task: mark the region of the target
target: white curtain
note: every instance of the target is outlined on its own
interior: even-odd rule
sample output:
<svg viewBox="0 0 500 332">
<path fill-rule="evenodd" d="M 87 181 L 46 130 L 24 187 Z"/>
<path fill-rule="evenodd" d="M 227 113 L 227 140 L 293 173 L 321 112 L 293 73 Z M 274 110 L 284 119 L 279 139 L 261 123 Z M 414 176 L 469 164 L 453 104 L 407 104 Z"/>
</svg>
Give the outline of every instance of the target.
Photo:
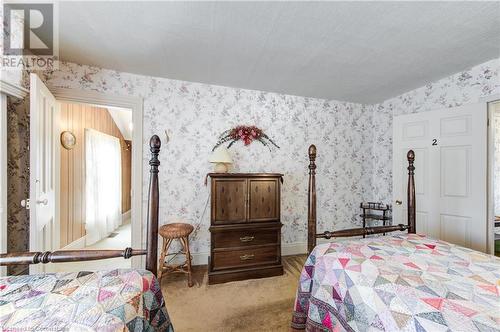
<svg viewBox="0 0 500 332">
<path fill-rule="evenodd" d="M 122 187 L 121 180 L 121 148 L 119 139 L 115 137 L 90 129 L 85 129 L 86 204 L 86 245 L 90 245 L 106 237 L 118 227 L 120 226 L 122 221 L 121 208 Z"/>
</svg>

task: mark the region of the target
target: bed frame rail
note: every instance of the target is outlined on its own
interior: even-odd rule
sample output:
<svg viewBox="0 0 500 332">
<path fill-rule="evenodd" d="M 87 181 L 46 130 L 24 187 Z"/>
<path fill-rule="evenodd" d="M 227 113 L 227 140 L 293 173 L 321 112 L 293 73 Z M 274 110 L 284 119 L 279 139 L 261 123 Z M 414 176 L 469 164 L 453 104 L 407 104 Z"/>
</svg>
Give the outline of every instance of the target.
<svg viewBox="0 0 500 332">
<path fill-rule="evenodd" d="M 160 139 L 156 134 L 150 138 L 150 149 L 152 156 L 149 162 L 150 168 L 150 179 L 148 205 L 147 232 L 146 249 L 133 249 L 129 247 L 122 250 L 69 250 L 38 252 L 18 252 L 14 253 L 0 254 L 0 266 L 32 264 L 38 264 L 85 261 L 97 260 L 121 257 L 127 259 L 133 256 L 146 255 L 146 268 L 156 276 L 157 272 L 158 225 L 159 201 L 159 190 L 158 175 L 160 162 L 158 158 L 161 145 Z"/>
<path fill-rule="evenodd" d="M 414 165 L 415 155 L 413 150 L 408 151 L 407 155 L 408 165 L 408 188 L 407 193 L 408 221 L 407 225 L 401 224 L 395 225 L 348 229 L 335 231 L 327 231 L 320 233 L 316 232 L 317 219 L 316 206 L 316 162 L 315 164 L 317 150 L 315 145 L 311 145 L 308 150 L 309 156 L 309 175 L 308 198 L 308 239 L 307 248 L 309 253 L 313 250 L 316 245 L 316 239 L 320 238 L 329 239 L 333 237 L 343 237 L 364 236 L 368 235 L 388 233 L 396 231 L 408 231 L 408 233 L 415 233 L 416 229 L 416 204 L 415 191 L 414 172 L 415 168 Z"/>
</svg>

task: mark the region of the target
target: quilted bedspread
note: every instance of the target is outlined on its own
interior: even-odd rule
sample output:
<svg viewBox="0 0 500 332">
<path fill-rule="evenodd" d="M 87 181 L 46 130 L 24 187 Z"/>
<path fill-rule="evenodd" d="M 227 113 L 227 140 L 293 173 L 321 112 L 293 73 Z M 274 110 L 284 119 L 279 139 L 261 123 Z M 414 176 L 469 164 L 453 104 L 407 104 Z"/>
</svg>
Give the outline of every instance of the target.
<svg viewBox="0 0 500 332">
<path fill-rule="evenodd" d="M 67 273 L 51 273 L 35 275 L 6 277 L 0 278 L 0 330 L 5 331 L 173 331 L 158 281 L 150 271 L 127 269 L 117 269 L 108 271 Z"/>
<path fill-rule="evenodd" d="M 301 274 L 291 326 L 296 330 L 320 331 L 500 331 L 500 259 L 445 242 L 414 234 L 399 235 L 334 242 L 317 246 L 309 256 Z"/>
</svg>

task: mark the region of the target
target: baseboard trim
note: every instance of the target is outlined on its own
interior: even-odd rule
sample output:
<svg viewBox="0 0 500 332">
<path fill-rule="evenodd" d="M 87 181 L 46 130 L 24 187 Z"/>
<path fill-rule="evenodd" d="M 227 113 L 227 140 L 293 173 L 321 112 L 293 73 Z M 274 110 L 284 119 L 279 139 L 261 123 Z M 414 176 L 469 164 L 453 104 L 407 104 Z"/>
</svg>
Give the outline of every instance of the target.
<svg viewBox="0 0 500 332">
<path fill-rule="evenodd" d="M 62 250 L 70 250 L 81 249 L 85 248 L 86 240 L 86 236 L 84 236 L 74 241 L 62 248 Z"/>
<path fill-rule="evenodd" d="M 307 253 L 307 243 L 303 242 L 299 242 L 295 243 L 287 244 L 282 244 L 282 248 L 281 251 L 282 256 L 305 254 Z"/>
<path fill-rule="evenodd" d="M 126 211 L 128 212 L 122 213 L 122 225 L 126 220 L 131 219 L 131 211 L 133 210 L 129 209 L 131 210 Z"/>
<path fill-rule="evenodd" d="M 207 265 L 208 263 L 209 252 L 204 252 L 202 253 L 193 253 L 192 256 L 192 265 Z"/>
<path fill-rule="evenodd" d="M 282 244 L 281 253 L 282 256 L 297 255 L 302 254 L 306 254 L 307 250 L 307 244 L 304 242 L 297 242 L 299 243 L 286 244 Z M 203 252 L 199 253 L 192 253 L 192 265 L 207 265 L 208 263 L 209 252 Z M 184 259 L 183 256 L 178 256 L 174 261 L 175 264 L 181 263 Z"/>
</svg>

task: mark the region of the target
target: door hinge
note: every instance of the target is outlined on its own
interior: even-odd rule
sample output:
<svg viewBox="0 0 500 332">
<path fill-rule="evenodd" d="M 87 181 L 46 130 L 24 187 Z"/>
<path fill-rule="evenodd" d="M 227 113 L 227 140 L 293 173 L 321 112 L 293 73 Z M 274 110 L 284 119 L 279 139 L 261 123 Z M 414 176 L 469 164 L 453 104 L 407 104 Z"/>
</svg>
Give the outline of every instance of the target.
<svg viewBox="0 0 500 332">
<path fill-rule="evenodd" d="M 30 209 L 30 199 L 26 199 L 21 201 L 21 206 L 28 210 Z"/>
</svg>

